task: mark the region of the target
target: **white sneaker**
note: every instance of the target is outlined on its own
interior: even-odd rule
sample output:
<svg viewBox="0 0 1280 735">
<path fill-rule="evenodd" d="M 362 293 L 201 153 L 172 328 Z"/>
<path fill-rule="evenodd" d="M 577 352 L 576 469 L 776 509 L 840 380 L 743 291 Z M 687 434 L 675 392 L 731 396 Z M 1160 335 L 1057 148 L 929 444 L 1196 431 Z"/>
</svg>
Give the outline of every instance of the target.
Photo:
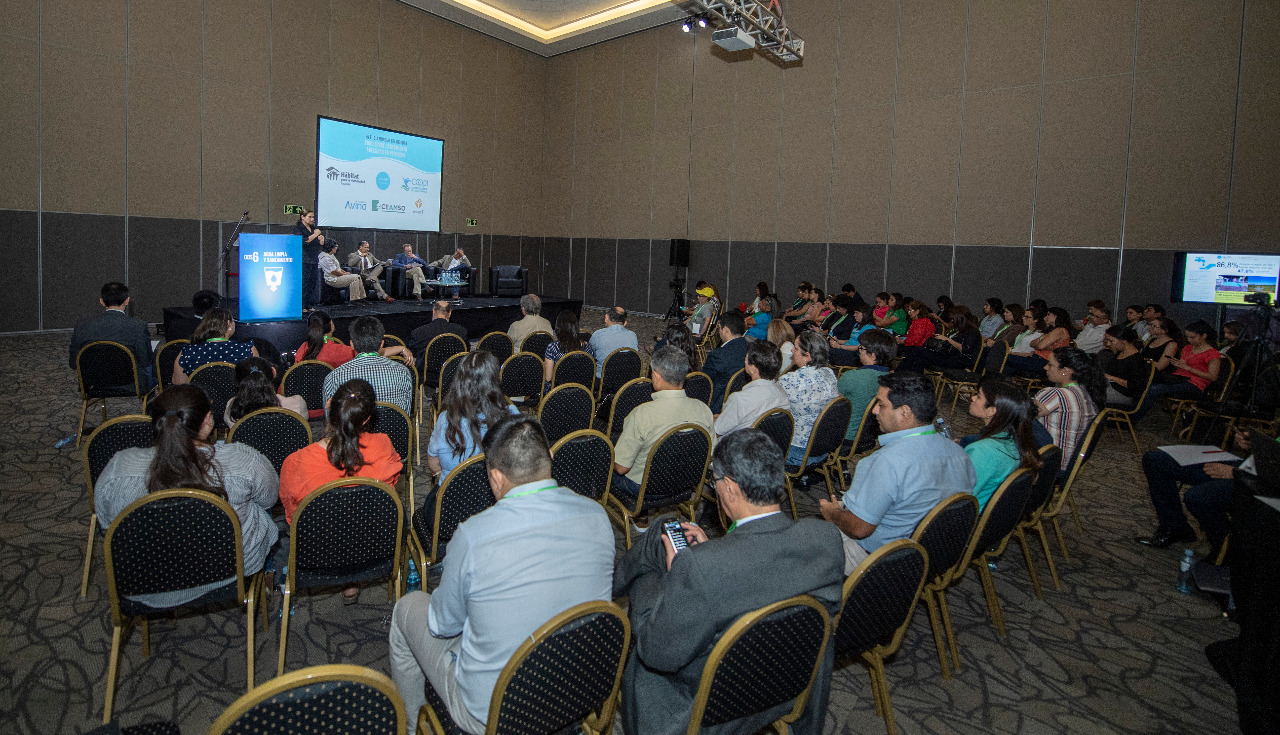
<svg viewBox="0 0 1280 735">
<path fill-rule="evenodd" d="M 638 526 L 633 519 L 630 523 L 632 531 L 636 534 L 643 534 L 647 532 L 649 526 L 643 527 Z"/>
</svg>

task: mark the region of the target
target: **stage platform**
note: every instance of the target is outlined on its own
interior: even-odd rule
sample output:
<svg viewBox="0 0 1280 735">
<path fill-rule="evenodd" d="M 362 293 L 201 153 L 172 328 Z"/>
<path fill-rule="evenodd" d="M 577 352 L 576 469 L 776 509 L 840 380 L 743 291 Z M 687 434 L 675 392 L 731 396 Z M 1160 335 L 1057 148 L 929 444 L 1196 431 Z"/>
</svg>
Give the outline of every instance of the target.
<svg viewBox="0 0 1280 735">
<path fill-rule="evenodd" d="M 335 336 L 349 342 L 348 327 L 358 317 L 368 315 L 376 316 L 383 322 L 386 332 L 408 341 L 412 330 L 431 321 L 432 300 L 400 299 L 394 302 L 364 301 L 356 305 L 344 304 L 319 307 L 335 322 Z M 518 298 L 478 296 L 461 298 L 461 304 L 454 304 L 451 321 L 465 327 L 473 342 L 489 332 L 507 330 L 511 324 L 522 317 Z M 295 320 L 245 323 L 237 320 L 235 339 L 244 340 L 259 337 L 270 341 L 283 351 L 291 351 L 306 341 L 306 318 Z M 164 340 L 187 338 L 193 333 L 199 321 L 190 306 L 164 308 Z M 567 309 L 580 316 L 583 301 L 543 296 L 541 314 L 553 323 L 561 310 Z M 238 317 L 238 302 L 234 299 L 225 299 L 223 305 Z"/>
</svg>

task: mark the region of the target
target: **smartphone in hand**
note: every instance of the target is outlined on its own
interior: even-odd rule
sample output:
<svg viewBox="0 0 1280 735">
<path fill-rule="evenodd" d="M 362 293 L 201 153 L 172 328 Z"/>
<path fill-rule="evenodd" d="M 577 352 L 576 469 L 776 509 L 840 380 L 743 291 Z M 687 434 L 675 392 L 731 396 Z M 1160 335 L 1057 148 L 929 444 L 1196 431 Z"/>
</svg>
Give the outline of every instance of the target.
<svg viewBox="0 0 1280 735">
<path fill-rule="evenodd" d="M 677 554 L 689 546 L 679 521 L 674 520 L 663 523 L 663 531 L 667 536 Z"/>
</svg>

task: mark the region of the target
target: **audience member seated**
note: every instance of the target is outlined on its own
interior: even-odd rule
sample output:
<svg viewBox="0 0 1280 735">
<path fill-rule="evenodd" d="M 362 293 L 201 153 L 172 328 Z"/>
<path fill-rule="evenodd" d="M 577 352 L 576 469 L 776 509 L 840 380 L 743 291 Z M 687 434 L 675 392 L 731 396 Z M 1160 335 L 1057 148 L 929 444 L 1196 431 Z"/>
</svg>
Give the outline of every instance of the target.
<svg viewBox="0 0 1280 735">
<path fill-rule="evenodd" d="M 1025 317 L 1028 313 L 1018 304 L 1012 303 L 1004 306 L 1003 315 L 1003 324 L 997 328 L 993 337 L 985 338 L 982 343 L 989 350 L 984 356 L 981 368 L 984 372 L 997 372 L 1000 368 L 1005 356 L 1005 349 L 1001 347 L 997 348 L 997 344 L 1007 345 L 1011 353 L 1019 337 L 1027 331 Z"/>
<path fill-rule="evenodd" d="M 357 252 L 348 253 L 347 264 L 348 268 L 354 268 L 360 275 L 365 285 L 366 292 L 372 291 L 377 298 L 389 303 L 396 300 L 385 292 L 380 279 L 390 261 L 380 261 L 370 252 L 370 244 L 366 241 L 360 241 Z"/>
<path fill-rule="evenodd" d="M 872 322 L 875 323 L 887 316 L 889 310 L 888 303 L 890 298 L 890 294 L 886 292 L 878 292 L 875 297 L 874 306 L 872 310 Z"/>
<path fill-rule="evenodd" d="M 604 361 L 613 351 L 623 348 L 638 349 L 637 335 L 626 327 L 628 316 L 627 311 L 618 305 L 606 310 L 604 317 L 604 328 L 596 330 L 590 337 L 586 350 L 596 361 L 596 377 L 600 378 Z"/>
<path fill-rule="evenodd" d="M 698 338 L 693 335 L 684 323 L 674 323 L 667 327 L 662 338 L 649 350 L 650 355 L 654 349 L 669 345 L 683 352 L 689 360 L 691 372 L 701 370 L 701 362 L 698 357 L 698 352 L 697 348 Z"/>
<path fill-rule="evenodd" d="M 1243 322 L 1233 320 L 1225 322 L 1222 326 L 1222 338 L 1219 349 L 1223 356 L 1230 357 L 1238 370 L 1243 363 L 1246 350 L 1246 346 L 1242 340 L 1245 335 L 1245 327 Z"/>
<path fill-rule="evenodd" d="M 1083 322 L 1082 328 L 1075 338 L 1076 346 L 1088 354 L 1098 354 L 1103 348 L 1103 338 L 1107 330 L 1111 327 L 1110 312 L 1103 301 L 1093 299 L 1087 306 L 1087 316 Z"/>
<path fill-rule="evenodd" d="M 753 339 L 767 339 L 770 328 L 774 322 L 787 324 L 786 320 L 773 318 L 774 311 L 779 308 L 777 302 L 770 296 L 759 301 L 758 310 L 746 316 L 744 322 L 745 334 Z"/>
<path fill-rule="evenodd" d="M 258 352 L 252 343 L 229 340 L 235 334 L 235 323 L 227 309 L 216 308 L 207 311 L 191 337 L 191 343 L 183 346 L 173 367 L 172 382 L 179 385 L 187 383 L 192 373 L 201 366 L 213 362 L 227 362 L 236 364 L 250 357 L 258 357 Z"/>
<path fill-rule="evenodd" d="M 1149 331 L 1152 322 L 1158 318 L 1164 318 L 1166 314 L 1164 307 L 1160 304 L 1150 303 L 1144 306 L 1142 310 L 1142 318 L 1146 323 Z"/>
<path fill-rule="evenodd" d="M 696 303 L 685 321 L 685 323 L 693 334 L 701 335 L 708 323 L 715 315 L 719 308 L 719 302 L 714 298 L 715 290 L 709 286 L 704 286 L 695 292 Z"/>
<path fill-rule="evenodd" d="M 805 331 L 796 337 L 792 357 L 795 369 L 779 377 L 779 383 L 788 396 L 795 425 L 786 463 L 790 467 L 798 466 L 803 460 L 810 435 L 821 412 L 830 401 L 839 396 L 836 376 L 828 365 L 829 350 L 827 344 L 819 334 Z M 822 460 L 824 456 L 809 457 L 810 463 Z"/>
<path fill-rule="evenodd" d="M 938 297 L 936 301 L 937 311 L 937 320 L 943 331 L 951 330 L 953 323 L 953 310 L 955 307 L 953 300 L 947 295 L 943 294 Z"/>
<path fill-rule="evenodd" d="M 1020 351 L 1010 353 L 1003 371 L 1005 375 L 1038 378 L 1043 377 L 1049 355 L 1056 349 L 1069 346 L 1075 333 L 1069 314 L 1066 310 L 1060 307 L 1051 307 L 1044 317 L 1044 335 L 1029 341 L 1028 346 L 1034 351 L 1031 355 Z"/>
<path fill-rule="evenodd" d="M 566 308 L 558 313 L 554 329 L 555 341 L 549 344 L 544 353 L 544 392 L 551 390 L 555 363 L 563 354 L 584 349 L 578 329 L 578 318 L 576 314 Z"/>
<path fill-rule="evenodd" d="M 926 304 L 917 300 L 908 301 L 906 312 L 910 321 L 910 325 L 906 330 L 905 334 L 897 336 L 897 341 L 904 347 L 904 352 L 913 348 L 923 348 L 926 342 L 935 336 L 938 326 Z"/>
<path fill-rule="evenodd" d="M 342 383 L 327 404 L 328 419 L 324 435 L 316 442 L 292 453 L 285 459 L 280 472 L 280 500 L 287 523 L 291 524 L 298 505 L 305 497 L 329 482 L 355 476 L 377 480 L 395 487 L 403 467 L 403 461 L 386 434 L 372 431 L 376 413 L 376 398 L 373 387 L 363 379 L 353 379 Z M 275 557 L 277 568 L 283 569 L 288 559 L 288 534 L 282 529 L 282 541 Z M 354 604 L 359 593 L 359 585 L 343 589 L 344 603 Z"/>
<path fill-rule="evenodd" d="M 1149 372 L 1149 364 L 1143 359 L 1139 349 L 1142 343 L 1136 331 L 1126 326 L 1111 326 L 1104 335 L 1104 348 L 1113 355 L 1107 366 L 1104 376 L 1107 381 L 1106 396 L 1106 406 L 1129 410 L 1144 390 Z"/>
<path fill-rule="evenodd" d="M 766 340 L 779 348 L 782 358 L 781 365 L 784 372 L 793 365 L 792 358 L 796 333 L 789 323 L 784 320 L 779 319 L 770 322 L 766 335 Z"/>
<path fill-rule="evenodd" d="M 466 327 L 450 322 L 452 307 L 450 301 L 438 300 L 433 303 L 431 321 L 412 330 L 408 344 L 409 351 L 413 354 L 417 368 L 422 373 L 425 363 L 426 348 L 433 338 L 446 333 L 455 334 L 465 342 L 469 339 Z M 438 375 L 424 375 L 424 383 L 433 388 L 437 385 Z"/>
<path fill-rule="evenodd" d="M 1054 443 L 1063 450 L 1062 468 L 1066 468 L 1080 446 L 1082 440 L 1094 418 L 1105 406 L 1105 379 L 1090 357 L 1076 347 L 1060 347 L 1051 352 L 1044 371 L 1051 386 L 1038 391 L 1035 396 L 1038 420 L 1049 433 Z"/>
<path fill-rule="evenodd" d="M 751 381 L 742 389 L 734 393 L 724 402 L 723 409 L 715 418 L 715 435 L 722 436 L 751 426 L 768 411 L 778 408 L 790 410 L 789 399 L 785 390 L 776 383 L 781 363 L 781 354 L 777 347 L 767 341 L 757 340 L 749 345 L 746 353 L 744 370 Z"/>
<path fill-rule="evenodd" d="M 1162 450 L 1153 450 L 1143 454 L 1142 463 L 1151 501 L 1157 517 L 1157 527 L 1150 536 L 1134 539 L 1139 543 L 1157 548 L 1165 548 L 1175 543 L 1192 542 L 1198 538 L 1184 515 L 1183 506 L 1193 516 L 1208 539 L 1211 548 L 1210 559 L 1216 557 L 1230 530 L 1229 512 L 1234 496 L 1234 473 L 1239 462 L 1231 461 L 1183 466 Z M 1247 435 L 1236 430 L 1234 437 L 1236 445 L 1244 452 L 1251 451 L 1253 441 L 1269 441 L 1266 436 L 1256 431 Z M 1185 493 L 1180 489 L 1180 485 L 1187 485 Z"/>
<path fill-rule="evenodd" d="M 797 288 L 797 297 L 791 306 L 784 312 L 780 318 L 787 320 L 800 317 L 808 307 L 810 303 L 810 293 L 813 288 L 813 284 L 804 280 Z"/>
<path fill-rule="evenodd" d="M 875 322 L 876 326 L 888 330 L 897 336 L 905 336 L 909 325 L 909 321 L 904 307 L 908 302 L 899 292 L 889 293 L 886 304 L 887 311 L 884 318 L 877 318 Z"/>
<path fill-rule="evenodd" d="M 221 295 L 212 290 L 202 289 L 193 294 L 192 303 L 194 314 L 197 319 L 202 318 L 207 311 L 221 306 Z"/>
<path fill-rule="evenodd" d="M 867 332 L 877 330 L 874 326 L 865 319 L 869 309 L 865 306 L 855 307 L 851 310 L 852 322 L 848 338 L 844 341 L 834 338 L 828 338 L 829 350 L 829 360 L 831 365 L 845 367 L 858 367 L 859 361 L 857 349 L 862 335 Z"/>
<path fill-rule="evenodd" d="M 228 427 L 243 417 L 261 408 L 282 408 L 297 414 L 305 421 L 309 418 L 308 406 L 301 395 L 283 396 L 276 394 L 272 366 L 264 358 L 252 357 L 238 363 L 235 370 L 236 394 L 227 401 L 223 420 Z"/>
<path fill-rule="evenodd" d="M 121 344 L 133 354 L 138 370 L 139 384 L 142 391 L 146 392 L 156 385 L 156 380 L 151 339 L 147 322 L 126 315 L 130 300 L 128 286 L 118 282 L 108 282 L 102 286 L 99 301 L 104 311 L 75 323 L 70 345 L 68 365 L 73 371 L 77 369 L 77 355 L 86 344 L 97 341 L 109 341 Z"/>
<path fill-rule="evenodd" d="M 979 323 L 979 330 L 984 340 L 994 339 L 996 334 L 1009 320 L 1004 316 L 1005 306 L 1002 300 L 997 297 L 990 297 L 985 300 L 982 307 L 983 315 Z"/>
<path fill-rule="evenodd" d="M 423 268 L 429 267 L 429 263 L 414 253 L 412 244 L 406 243 L 402 247 L 402 252 L 395 255 L 394 264 L 405 269 L 405 277 L 413 283 L 413 294 L 418 301 L 423 299 L 422 289 L 426 279 Z"/>
<path fill-rule="evenodd" d="M 841 292 L 852 300 L 852 308 L 859 308 L 866 307 L 867 303 L 852 283 L 846 282 L 841 286 Z"/>
<path fill-rule="evenodd" d="M 822 336 L 844 342 L 850 339 L 852 333 L 859 324 L 859 320 L 851 315 L 854 305 L 851 298 L 842 293 L 830 298 L 834 310 L 832 314 L 827 317 L 818 331 Z"/>
<path fill-rule="evenodd" d="M 860 363 L 859 369 L 845 371 L 838 379 L 837 387 L 840 394 L 849 399 L 852 409 L 851 419 L 845 438 L 844 449 L 848 450 L 851 444 L 857 437 L 863 414 L 874 399 L 879 389 L 879 378 L 890 371 L 890 364 L 896 354 L 896 346 L 891 336 L 883 330 L 874 330 L 864 335 L 856 353 Z M 855 451 L 865 451 L 872 446 L 879 432 L 874 421 L 868 420 L 869 427 Z"/>
<path fill-rule="evenodd" d="M 721 410 L 725 391 L 733 375 L 744 367 L 744 361 L 748 348 L 748 340 L 744 338 L 744 318 L 740 313 L 730 311 L 724 314 L 719 323 L 719 337 L 722 345 L 708 353 L 703 370 L 711 379 L 713 383 L 712 399 L 709 405 L 712 412 L 718 414 Z"/>
<path fill-rule="evenodd" d="M 1045 300 L 1041 298 L 1030 300 L 1027 309 L 1033 312 L 1039 320 L 1043 320 L 1048 313 L 1049 307 Z"/>
<path fill-rule="evenodd" d="M 348 298 L 350 303 L 355 304 L 366 298 L 367 294 L 360 275 L 344 270 L 341 266 L 336 256 L 338 245 L 337 240 L 328 240 L 318 258 L 319 266 L 326 284 L 335 289 L 348 288 Z"/>
<path fill-rule="evenodd" d="M 497 679 L 517 648 L 540 626 L 563 611 L 585 602 L 610 600 L 615 550 L 611 526 L 602 505 L 559 485 L 551 478 L 551 458 L 546 436 L 534 417 L 514 416 L 497 421 L 483 439 L 488 479 L 497 504 L 459 524 L 449 545 L 439 586 L 431 593 L 412 591 L 395 603 L 388 643 L 391 674 L 408 712 L 416 713 L 425 702 L 425 687 L 431 685 L 447 708 L 447 715 L 466 733 L 484 733 Z M 416 727 L 416 715 L 407 718 L 411 735 Z"/>
<path fill-rule="evenodd" d="M 328 314 L 319 310 L 312 312 L 308 318 L 307 327 L 308 331 L 307 340 L 296 349 L 294 359 L 295 363 L 310 359 L 323 362 L 334 368 L 344 364 L 355 357 L 355 351 L 351 346 L 340 343 L 334 339 L 334 323 Z"/>
<path fill-rule="evenodd" d="M 729 534 L 712 540 L 694 523 L 680 523 L 689 546 L 677 553 L 664 533 L 649 534 L 620 559 L 614 574 L 613 595 L 628 596 L 634 645 L 623 677 L 620 716 L 626 735 L 675 735 L 686 731 L 702 672 L 715 643 L 741 615 L 790 597 L 811 594 L 833 614 L 840 608 L 843 582 L 840 536 L 831 526 L 814 519 L 793 520 L 780 510 L 785 494 L 782 451 L 761 431 L 748 429 L 726 436 L 715 448 L 711 468 L 718 504 L 733 524 Z M 821 733 L 833 666 L 828 647 L 802 717 L 791 727 L 795 733 Z M 728 725 L 730 732 L 756 732 L 792 709 L 790 700 L 749 719 Z"/>
<path fill-rule="evenodd" d="M 653 387 L 652 400 L 641 404 L 629 413 L 624 421 L 622 432 L 615 446 L 615 472 L 612 489 L 627 502 L 633 502 L 638 496 L 650 450 L 666 432 L 680 424 L 693 423 L 705 429 L 713 440 L 715 436 L 714 420 L 711 410 L 700 400 L 688 397 L 682 388 L 689 370 L 688 361 L 684 354 L 673 347 L 667 346 L 655 351 L 650 361 L 651 377 Z M 638 518 L 635 523 L 638 530 L 647 528 L 647 521 Z"/>
<path fill-rule="evenodd" d="M 520 300 L 522 318 L 513 323 L 509 328 L 507 334 L 511 338 L 515 352 L 520 352 L 524 341 L 530 334 L 539 331 L 551 333 L 553 328 L 550 322 L 540 314 L 541 310 L 541 299 L 535 294 L 525 294 Z"/>
<path fill-rule="evenodd" d="M 326 411 L 330 405 L 330 400 L 342 385 L 354 379 L 360 379 L 371 385 L 376 395 L 376 401 L 383 401 L 397 405 L 407 413 L 412 414 L 413 397 L 416 389 L 412 375 L 404 364 L 388 358 L 397 354 L 407 358 L 411 355 L 406 348 L 398 346 L 385 347 L 383 337 L 385 330 L 381 321 L 375 317 L 365 316 L 354 320 L 349 329 L 351 345 L 357 354 L 353 359 L 332 370 L 322 384 L 322 395 Z"/>
<path fill-rule="evenodd" d="M 507 400 L 501 390 L 500 377 L 501 365 L 495 356 L 486 351 L 473 351 L 462 357 L 453 381 L 444 397 L 431 434 L 427 450 L 427 463 L 438 486 L 453 469 L 478 453 L 483 438 L 488 428 L 488 416 L 499 417 L 507 413 L 516 414 L 520 411 Z"/>
<path fill-rule="evenodd" d="M 816 287 L 810 290 L 810 302 L 800 317 L 789 320 L 795 330 L 807 329 L 811 326 L 820 326 L 823 320 L 830 311 L 830 307 L 827 298 L 823 289 Z"/>
<path fill-rule="evenodd" d="M 1214 347 L 1216 335 L 1212 327 L 1204 320 L 1196 320 L 1186 326 L 1183 333 L 1187 343 L 1181 350 L 1180 357 L 1169 361 L 1174 372 L 1159 383 L 1152 385 L 1143 404 L 1134 415 L 1134 420 L 1139 419 L 1164 398 L 1182 398 L 1198 400 L 1204 397 L 1206 388 L 1218 378 L 1221 366 L 1221 353 Z"/>
<path fill-rule="evenodd" d="M 180 488 L 202 490 L 225 499 L 236 513 L 240 523 L 244 570 L 247 577 L 263 569 L 270 548 L 277 542 L 278 530 L 269 512 L 277 500 L 279 480 L 269 460 L 245 443 L 215 444 L 209 440 L 214 427 L 210 401 L 201 387 L 183 384 L 166 390 L 147 405 L 155 437 L 154 447 L 122 449 L 112 457 L 95 483 L 94 510 L 104 529 L 127 507 L 151 492 Z M 188 603 L 219 587 L 235 581 L 230 579 L 174 592 L 142 594 L 129 599 L 156 607 L 169 607 Z"/>
<path fill-rule="evenodd" d="M 1034 402 L 1022 388 L 1004 378 L 996 376 L 984 380 L 970 400 L 969 414 L 983 422 L 983 427 L 976 440 L 963 447 L 974 467 L 976 479 L 973 493 L 978 501 L 980 511 L 1009 474 L 1021 467 L 1037 473 L 1042 465 L 1038 450 L 1040 446 L 1036 440 L 1032 429 L 1037 410 Z"/>
<path fill-rule="evenodd" d="M 820 500 L 821 515 L 844 532 L 844 574 L 850 574 L 869 554 L 890 541 L 910 537 L 921 519 L 942 500 L 957 492 L 971 493 L 976 482 L 974 466 L 965 451 L 932 428 L 936 407 L 933 386 L 917 374 L 898 372 L 881 376 L 873 410 L 882 432 L 879 439 L 881 448 L 858 462 L 848 491 L 842 501 Z"/>
<path fill-rule="evenodd" d="M 961 306 L 954 306 L 952 310 L 952 320 L 953 328 L 948 335 L 936 335 L 934 339 L 946 345 L 945 351 L 936 351 L 929 346 L 905 348 L 905 357 L 899 366 L 900 370 L 911 372 L 921 372 L 928 368 L 948 368 L 968 370 L 973 367 L 981 348 L 982 338 L 978 328 L 978 324 L 971 311 Z"/>
<path fill-rule="evenodd" d="M 1156 317 L 1148 322 L 1149 337 L 1141 352 L 1144 359 L 1156 365 L 1155 385 L 1164 382 L 1170 378 L 1176 369 L 1172 364 L 1182 345 L 1182 334 L 1175 322 L 1164 317 Z"/>
<path fill-rule="evenodd" d="M 744 313 L 748 314 L 753 313 L 758 310 L 759 303 L 764 299 L 772 296 L 767 282 L 761 281 L 756 284 L 755 295 L 752 301 L 746 307 Z"/>
<path fill-rule="evenodd" d="M 1133 329 L 1139 336 L 1142 341 L 1146 340 L 1148 334 L 1146 321 L 1142 317 L 1144 306 L 1135 304 L 1127 306 L 1125 310 L 1125 321 L 1123 326 Z"/>
</svg>

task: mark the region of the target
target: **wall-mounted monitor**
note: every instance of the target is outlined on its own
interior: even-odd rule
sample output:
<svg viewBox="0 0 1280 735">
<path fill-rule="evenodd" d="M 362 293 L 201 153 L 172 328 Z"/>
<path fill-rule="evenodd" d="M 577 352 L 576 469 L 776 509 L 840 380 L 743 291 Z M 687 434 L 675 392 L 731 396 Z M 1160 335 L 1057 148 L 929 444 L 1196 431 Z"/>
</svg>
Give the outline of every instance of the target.
<svg viewBox="0 0 1280 735">
<path fill-rule="evenodd" d="M 1207 253 L 1188 252 L 1176 254 L 1171 297 L 1173 301 L 1216 304 L 1246 304 L 1248 294 L 1265 293 L 1274 302 L 1277 289 L 1277 280 L 1280 276 L 1280 255 L 1236 253 Z"/>
<path fill-rule="evenodd" d="M 443 140 L 318 116 L 316 210 L 318 226 L 409 231 L 439 231 Z"/>
</svg>

